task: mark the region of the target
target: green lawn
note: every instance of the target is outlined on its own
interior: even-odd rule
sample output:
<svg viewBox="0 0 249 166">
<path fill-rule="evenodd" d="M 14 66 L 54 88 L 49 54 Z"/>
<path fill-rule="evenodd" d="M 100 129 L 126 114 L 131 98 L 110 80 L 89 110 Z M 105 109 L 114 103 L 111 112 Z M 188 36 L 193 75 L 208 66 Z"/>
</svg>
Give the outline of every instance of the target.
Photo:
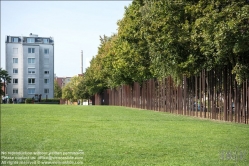
<svg viewBox="0 0 249 166">
<path fill-rule="evenodd" d="M 125 165 L 129 166 L 162 165 L 208 165 L 212 166 L 217 165 L 248 165 L 249 161 L 249 125 L 206 120 L 172 114 L 120 107 L 102 106 L 82 106 L 19 104 L 1 104 L 1 152 L 3 157 L 2 160 L 11 162 L 7 157 L 25 157 L 24 152 L 30 152 L 29 158 L 23 160 L 37 163 L 43 161 L 48 161 L 48 159 L 37 159 L 42 155 L 35 155 L 34 152 L 44 152 L 43 156 L 47 157 L 48 153 L 57 152 L 61 154 L 51 154 L 52 157 L 63 157 L 62 153 L 71 152 L 79 152 L 82 154 L 65 154 L 64 157 L 84 157 L 82 158 L 69 160 L 76 162 L 72 165 L 91 165 L 96 166 Z M 49 161 L 65 161 L 69 159 L 54 158 Z M 22 159 L 11 159 L 20 162 Z M 7 153 L 9 152 L 15 152 L 20 154 Z M 32 154 L 35 158 L 31 158 Z"/>
</svg>

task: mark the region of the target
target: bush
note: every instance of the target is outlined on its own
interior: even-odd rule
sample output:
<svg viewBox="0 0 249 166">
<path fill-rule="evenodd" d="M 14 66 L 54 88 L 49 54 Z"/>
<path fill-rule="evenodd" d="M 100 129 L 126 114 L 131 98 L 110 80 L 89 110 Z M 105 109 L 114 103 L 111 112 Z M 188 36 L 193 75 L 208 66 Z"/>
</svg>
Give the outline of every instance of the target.
<svg viewBox="0 0 249 166">
<path fill-rule="evenodd" d="M 27 98 L 25 101 L 26 104 L 30 104 L 34 103 L 34 100 L 31 98 Z"/>
<path fill-rule="evenodd" d="M 60 103 L 60 99 L 41 99 L 41 102 L 55 102 Z"/>
<path fill-rule="evenodd" d="M 18 100 L 17 98 L 17 103 L 22 104 L 24 104 L 26 100 L 26 98 L 19 98 Z"/>
</svg>

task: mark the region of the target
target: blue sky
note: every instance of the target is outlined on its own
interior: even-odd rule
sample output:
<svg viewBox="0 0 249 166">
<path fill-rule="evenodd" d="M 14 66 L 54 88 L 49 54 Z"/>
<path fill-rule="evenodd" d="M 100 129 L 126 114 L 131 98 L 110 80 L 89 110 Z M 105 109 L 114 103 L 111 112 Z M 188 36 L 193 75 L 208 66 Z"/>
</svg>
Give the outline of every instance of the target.
<svg viewBox="0 0 249 166">
<path fill-rule="evenodd" d="M 124 14 L 124 7 L 132 3 L 132 1 L 1 1 L 1 67 L 5 69 L 5 36 L 7 35 L 28 36 L 30 33 L 37 34 L 42 37 L 54 37 L 55 59 L 55 74 L 60 77 L 67 76 L 74 76 L 81 72 L 81 65 L 80 60 L 81 50 L 83 50 L 84 60 L 83 68 L 85 73 L 85 68 L 89 67 L 89 62 L 97 53 L 100 42 L 99 37 L 105 35 L 109 36 L 117 32 L 117 21 L 123 18 Z"/>
</svg>

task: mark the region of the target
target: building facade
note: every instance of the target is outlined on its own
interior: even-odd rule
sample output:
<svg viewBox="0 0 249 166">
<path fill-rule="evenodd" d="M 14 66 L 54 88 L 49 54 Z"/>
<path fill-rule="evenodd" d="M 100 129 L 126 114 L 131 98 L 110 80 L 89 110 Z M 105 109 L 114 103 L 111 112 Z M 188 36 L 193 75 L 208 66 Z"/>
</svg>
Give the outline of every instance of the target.
<svg viewBox="0 0 249 166">
<path fill-rule="evenodd" d="M 6 69 L 13 80 L 7 86 L 7 95 L 11 98 L 33 98 L 37 99 L 39 95 L 42 98 L 54 98 L 54 39 L 51 37 L 39 37 L 36 35 L 31 33 L 29 36 L 7 36 L 5 41 L 6 45 Z"/>
<path fill-rule="evenodd" d="M 65 86 L 70 82 L 71 78 L 72 77 L 55 77 L 55 81 L 57 81 L 58 85 L 62 88 Z"/>
</svg>

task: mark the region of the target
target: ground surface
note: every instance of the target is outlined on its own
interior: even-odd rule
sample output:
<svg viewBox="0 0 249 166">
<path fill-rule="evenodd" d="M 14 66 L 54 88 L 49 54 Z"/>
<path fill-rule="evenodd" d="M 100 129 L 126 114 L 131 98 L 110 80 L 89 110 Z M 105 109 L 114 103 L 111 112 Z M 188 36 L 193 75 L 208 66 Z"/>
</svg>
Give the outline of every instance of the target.
<svg viewBox="0 0 249 166">
<path fill-rule="evenodd" d="M 151 165 L 242 165 L 248 165 L 249 161 L 249 125 L 206 120 L 183 116 L 165 113 L 119 107 L 103 106 L 77 106 L 55 105 L 17 104 L 2 104 L 1 109 L 1 165 L 10 165 L 11 162 L 22 163 L 29 162 L 34 165 L 62 165 L 63 161 L 67 165 L 91 165 L 95 166 L 116 165 L 138 166 Z"/>
</svg>

